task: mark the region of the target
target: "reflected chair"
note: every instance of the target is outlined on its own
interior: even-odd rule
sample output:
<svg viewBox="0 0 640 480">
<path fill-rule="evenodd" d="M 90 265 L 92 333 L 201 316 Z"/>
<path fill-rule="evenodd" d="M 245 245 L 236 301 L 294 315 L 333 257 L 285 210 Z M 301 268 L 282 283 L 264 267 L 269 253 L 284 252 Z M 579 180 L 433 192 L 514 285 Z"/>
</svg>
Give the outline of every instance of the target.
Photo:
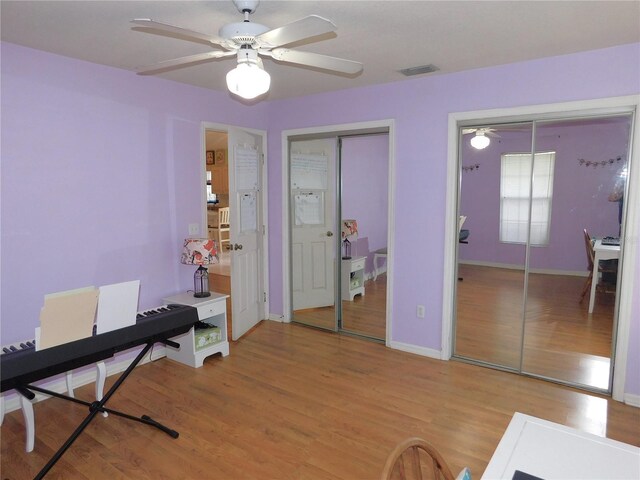
<svg viewBox="0 0 640 480">
<path fill-rule="evenodd" d="M 230 214 L 229 207 L 218 208 L 218 225 L 213 229 L 217 229 L 218 244 L 221 251 L 223 242 L 230 242 L 229 234 L 230 230 Z M 227 232 L 227 237 L 223 238 L 222 232 Z"/>
<path fill-rule="evenodd" d="M 387 247 L 376 250 L 374 253 L 373 259 L 374 275 L 374 281 L 376 281 L 378 276 L 385 272 L 386 272 L 386 265 L 384 272 L 382 268 L 377 265 L 379 265 L 378 260 L 382 260 L 386 262 L 387 254 Z"/>
<path fill-rule="evenodd" d="M 586 229 L 583 229 L 584 238 L 588 261 L 588 266 L 589 272 L 581 295 L 580 302 L 582 302 L 586 294 L 590 290 L 593 280 L 594 262 L 595 254 L 592 240 Z M 598 267 L 598 273 L 617 275 L 617 261 L 600 261 Z M 602 283 L 596 285 L 596 291 L 607 293 L 615 293 L 615 284 L 610 284 Z"/>
<path fill-rule="evenodd" d="M 413 437 L 406 440 L 398 444 L 390 454 L 386 462 L 381 476 L 381 480 L 393 480 L 397 479 L 404 480 L 420 479 L 449 480 L 457 480 L 453 474 L 440 453 L 430 444 L 422 439 Z M 458 479 L 466 478 L 470 478 L 469 470 L 465 468 L 458 476 Z"/>
</svg>

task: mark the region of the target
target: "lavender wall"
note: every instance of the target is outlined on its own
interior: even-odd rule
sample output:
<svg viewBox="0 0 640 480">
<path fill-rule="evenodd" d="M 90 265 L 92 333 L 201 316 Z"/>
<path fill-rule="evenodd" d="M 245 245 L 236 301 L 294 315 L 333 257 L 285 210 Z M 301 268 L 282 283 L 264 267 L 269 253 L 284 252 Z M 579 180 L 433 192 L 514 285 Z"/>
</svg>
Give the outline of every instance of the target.
<svg viewBox="0 0 640 480">
<path fill-rule="evenodd" d="M 627 157 L 630 128 L 630 116 L 625 116 L 615 121 L 609 118 L 596 122 L 590 119 L 586 124 L 542 125 L 538 126 L 536 143 L 538 151 L 556 151 L 550 236 L 548 246 L 532 248 L 531 267 L 536 268 L 569 271 L 587 271 L 587 262 L 582 231 L 585 227 L 594 236 L 619 235 L 618 203 L 608 201 L 608 196 Z M 477 150 L 471 147 L 467 136 L 463 142 L 462 165 L 480 165 L 480 169 L 462 172 L 461 213 L 468 216 L 465 226 L 471 233 L 468 244 L 460 247 L 460 259 L 522 265 L 524 261 L 524 249 L 519 245 L 499 243 L 500 191 L 501 154 L 512 152 L 526 152 L 531 147 L 531 128 L 523 132 L 508 132 L 498 128 L 496 132 L 501 138 L 494 138 L 487 149 Z M 579 164 L 578 159 L 597 161 L 615 159 L 622 156 L 623 160 L 594 168 Z"/>
<path fill-rule="evenodd" d="M 39 298 L 50 292 L 92 284 L 96 285 L 141 278 L 141 309 L 158 304 L 162 296 L 190 287 L 192 271 L 176 261 L 188 224 L 200 222 L 200 192 L 192 187 L 200 181 L 200 121 L 212 121 L 268 130 L 269 223 L 271 314 L 282 313 L 282 212 L 286 199 L 282 196 L 281 140 L 282 130 L 393 118 L 395 122 L 396 191 L 395 202 L 395 270 L 392 321 L 393 341 L 439 350 L 441 335 L 443 258 L 448 113 L 453 112 L 569 101 L 640 93 L 640 44 L 631 45 L 453 74 L 406 80 L 396 83 L 260 104 L 245 107 L 223 94 L 57 56 L 5 43 L 1 45 L 2 170 L 1 321 L 2 343 L 29 337 L 38 323 Z M 629 352 L 627 392 L 640 394 L 640 347 L 637 334 L 640 329 L 640 307 L 636 301 L 632 316 L 632 336 Z M 415 304 L 427 305 L 427 321 L 415 319 Z"/>
<path fill-rule="evenodd" d="M 223 94 L 75 60 L 5 43 L 1 45 L 2 118 L 1 133 L 2 190 L 1 343 L 7 343 L 33 337 L 44 294 L 91 285 L 95 286 L 135 279 L 141 279 L 140 309 L 159 305 L 163 296 L 192 288 L 193 269 L 179 264 L 182 241 L 188 234 L 188 224 L 201 222 L 201 192 L 195 187 L 200 181 L 202 120 L 266 129 L 266 106 L 243 107 Z"/>
<path fill-rule="evenodd" d="M 358 220 L 359 237 L 352 249 L 352 256 L 366 256 L 365 272 L 369 273 L 373 271 L 373 254 L 376 250 L 387 246 L 388 203 L 388 172 L 389 160 L 388 156 L 389 142 L 388 135 L 373 135 L 358 137 L 349 137 L 342 139 L 341 171 L 342 175 L 342 218 Z"/>
<path fill-rule="evenodd" d="M 269 118 L 270 259 L 271 313 L 282 313 L 282 196 L 281 140 L 282 130 L 369 121 L 391 118 L 395 120 L 396 193 L 395 202 L 395 268 L 392 321 L 392 340 L 432 349 L 441 349 L 442 293 L 445 210 L 448 113 L 455 112 L 512 107 L 634 94 L 640 93 L 640 43 L 612 48 L 470 71 L 415 79 L 395 83 L 272 102 L 268 104 Z M 427 321 L 415 318 L 416 304 L 426 305 Z M 630 344 L 631 357 L 636 358 L 640 343 L 635 337 Z M 636 331 L 640 316 L 636 308 L 632 319 Z M 638 366 L 629 365 L 630 375 L 638 375 Z M 640 393 L 640 384 L 634 383 L 631 393 Z"/>
</svg>

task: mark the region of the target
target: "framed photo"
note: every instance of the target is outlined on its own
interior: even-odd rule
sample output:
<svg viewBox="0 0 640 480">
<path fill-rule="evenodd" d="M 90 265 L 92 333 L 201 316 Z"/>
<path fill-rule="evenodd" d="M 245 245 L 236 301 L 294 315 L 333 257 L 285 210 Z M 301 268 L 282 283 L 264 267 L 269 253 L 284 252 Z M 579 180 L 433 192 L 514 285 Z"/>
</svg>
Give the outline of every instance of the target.
<svg viewBox="0 0 640 480">
<path fill-rule="evenodd" d="M 206 164 L 209 165 L 214 165 L 215 161 L 215 153 L 212 149 L 212 151 L 206 151 Z"/>
<path fill-rule="evenodd" d="M 225 165 L 226 163 L 226 151 L 224 150 L 219 150 L 215 151 L 215 163 L 221 165 Z"/>
</svg>

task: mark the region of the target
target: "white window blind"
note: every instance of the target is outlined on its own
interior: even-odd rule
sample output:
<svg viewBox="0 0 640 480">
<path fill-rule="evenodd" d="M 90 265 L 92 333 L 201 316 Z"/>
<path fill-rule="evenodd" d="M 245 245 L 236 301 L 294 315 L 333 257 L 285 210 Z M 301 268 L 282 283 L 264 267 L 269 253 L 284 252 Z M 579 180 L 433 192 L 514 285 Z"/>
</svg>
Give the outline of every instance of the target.
<svg viewBox="0 0 640 480">
<path fill-rule="evenodd" d="M 531 182 L 531 154 L 510 153 L 501 155 L 501 201 L 500 224 L 500 241 L 507 243 L 526 243 L 529 220 L 529 201 L 531 197 L 531 214 L 530 235 L 531 245 L 542 246 L 548 244 L 551 213 L 551 205 L 553 189 L 553 177 L 555 157 L 555 152 L 535 153 L 535 159 L 533 167 L 533 182 Z"/>
</svg>

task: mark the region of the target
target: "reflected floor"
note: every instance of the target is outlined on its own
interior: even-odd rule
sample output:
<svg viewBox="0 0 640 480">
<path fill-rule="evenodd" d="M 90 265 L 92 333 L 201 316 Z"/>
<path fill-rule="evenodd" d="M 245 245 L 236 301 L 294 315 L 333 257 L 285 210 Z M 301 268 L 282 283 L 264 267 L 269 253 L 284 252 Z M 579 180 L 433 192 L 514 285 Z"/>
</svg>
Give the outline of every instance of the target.
<svg viewBox="0 0 640 480">
<path fill-rule="evenodd" d="M 372 279 L 365 282 L 365 296 L 356 295 L 353 301 L 342 301 L 343 317 L 343 330 L 384 340 L 386 336 L 386 293 L 387 275 L 379 275 L 376 281 Z M 315 308 L 294 311 L 294 321 L 313 326 L 335 330 L 335 315 L 334 306 L 329 307 Z"/>
<path fill-rule="evenodd" d="M 609 388 L 609 369 L 615 296 L 611 294 L 598 294 L 593 314 L 588 314 L 588 298 L 579 301 L 586 278 L 560 275 L 530 274 L 526 313 L 523 370 L 525 372 L 605 390 Z M 459 273 L 463 280 L 458 282 L 458 292 L 456 338 L 456 355 L 512 368 L 519 369 L 522 334 L 523 271 L 471 265 L 460 265 Z"/>
</svg>

